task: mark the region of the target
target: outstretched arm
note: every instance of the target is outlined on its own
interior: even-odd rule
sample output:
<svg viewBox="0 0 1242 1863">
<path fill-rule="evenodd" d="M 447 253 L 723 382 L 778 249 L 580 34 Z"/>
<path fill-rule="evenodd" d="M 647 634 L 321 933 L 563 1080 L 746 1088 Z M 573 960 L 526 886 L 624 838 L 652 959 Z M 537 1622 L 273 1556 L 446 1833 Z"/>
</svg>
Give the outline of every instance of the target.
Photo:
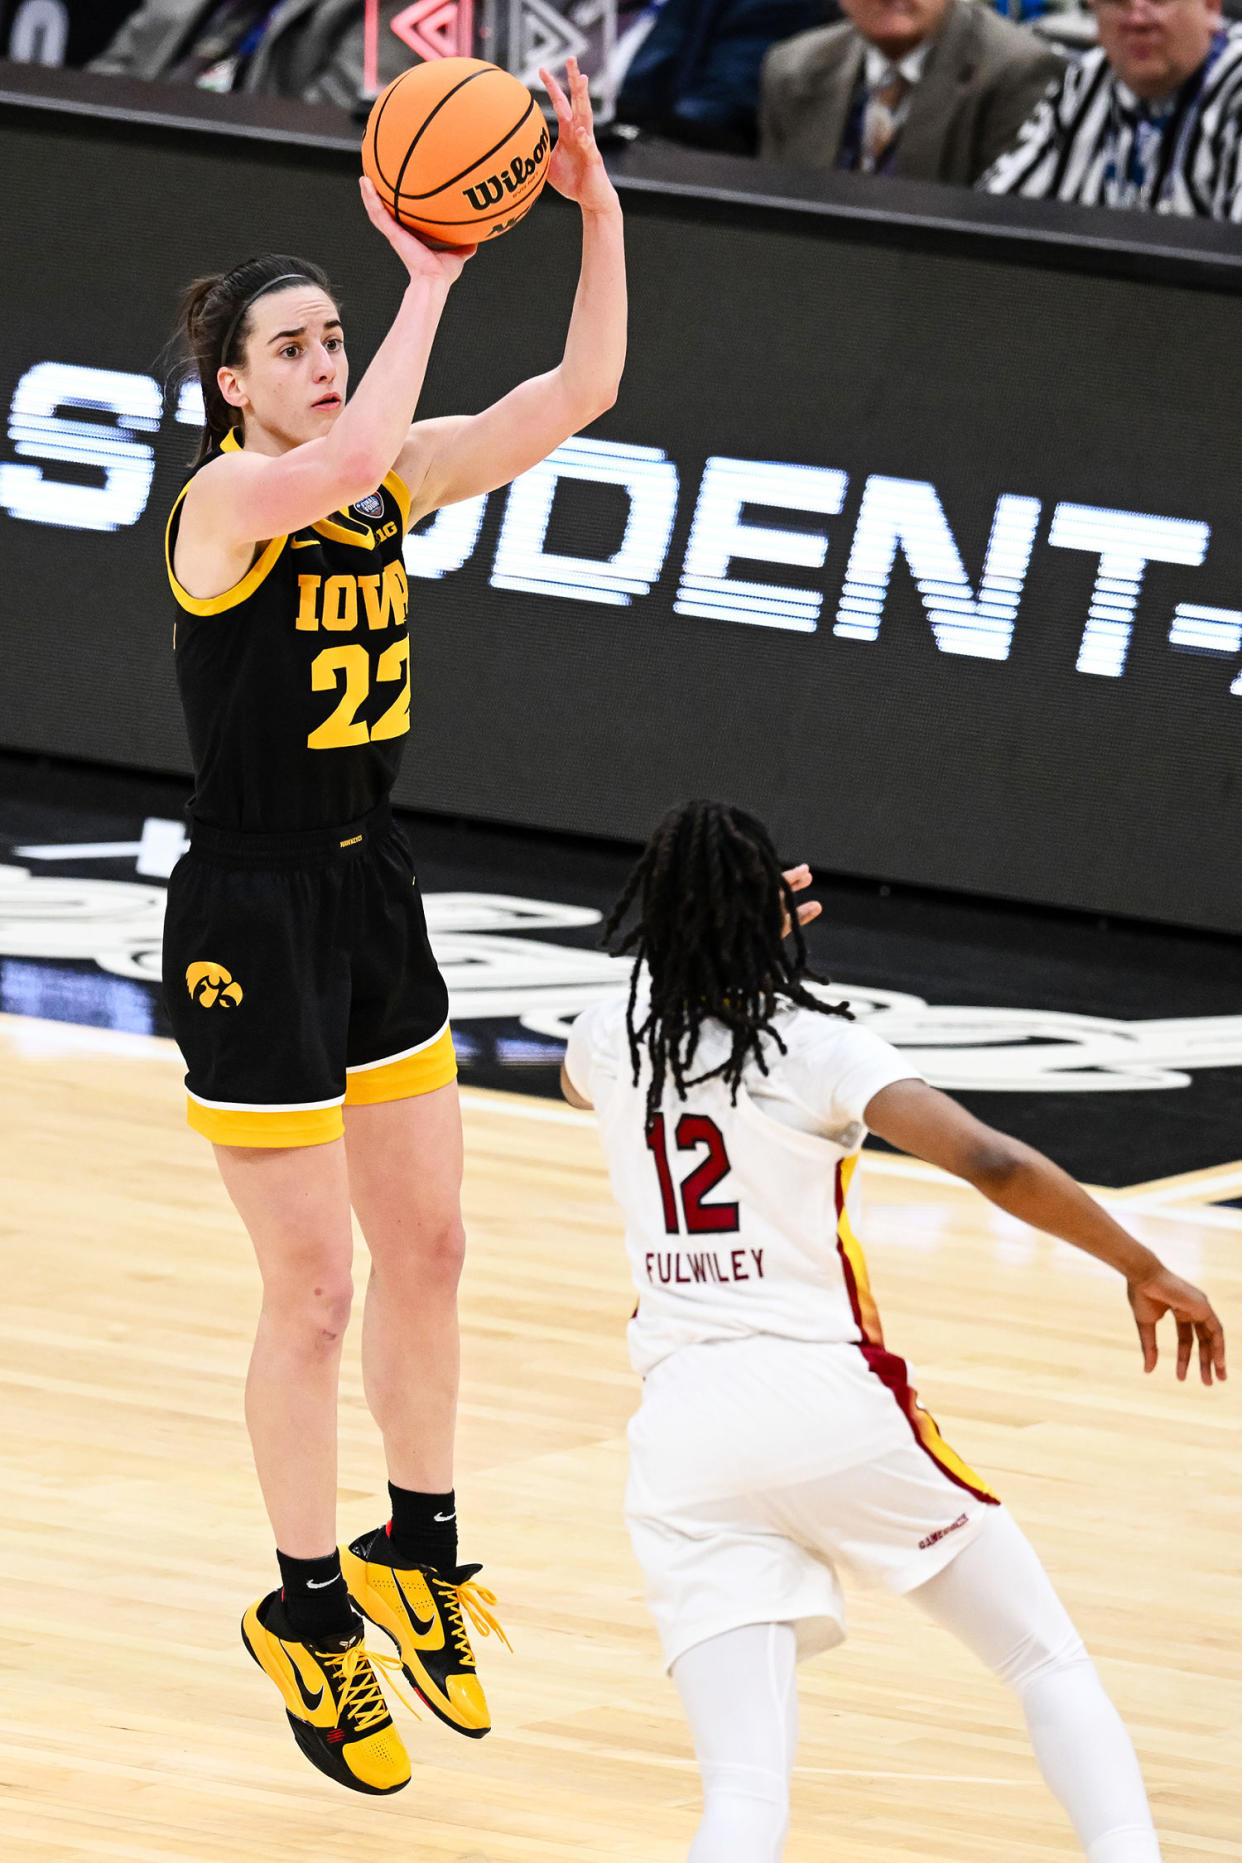
<svg viewBox="0 0 1242 1863">
<path fill-rule="evenodd" d="M 1169 1271 L 1152 1251 L 1123 1230 L 1071 1177 L 1037 1151 L 981 1123 L 949 1097 L 919 1081 L 904 1080 L 884 1088 L 869 1102 L 864 1115 L 867 1126 L 885 1141 L 967 1180 L 1003 1210 L 1068 1242 L 1116 1269 L 1126 1280 L 1147 1372 L 1157 1364 L 1156 1324 L 1167 1312 L 1174 1313 L 1178 1336 L 1177 1377 L 1185 1379 L 1197 1335 L 1202 1382 L 1226 1378 L 1224 1330 L 1205 1295 Z"/>
<path fill-rule="evenodd" d="M 587 82 L 572 59 L 568 62 L 572 103 L 548 71 L 541 74 L 557 111 L 559 132 L 548 175 L 552 187 L 581 207 L 583 230 L 581 273 L 563 356 L 558 368 L 526 381 L 479 415 L 438 418 L 414 425 L 395 467 L 412 492 L 412 522 L 440 507 L 495 489 L 537 464 L 565 440 L 601 415 L 615 400 L 625 360 L 627 309 L 622 212 L 595 143 Z"/>
</svg>

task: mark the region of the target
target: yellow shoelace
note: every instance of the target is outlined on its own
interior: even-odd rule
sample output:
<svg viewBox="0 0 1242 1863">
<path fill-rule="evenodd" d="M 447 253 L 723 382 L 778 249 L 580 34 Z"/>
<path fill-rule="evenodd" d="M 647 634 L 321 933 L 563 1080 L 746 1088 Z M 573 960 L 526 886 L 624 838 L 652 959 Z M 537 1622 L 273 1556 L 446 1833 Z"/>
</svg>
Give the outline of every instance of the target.
<svg viewBox="0 0 1242 1863">
<path fill-rule="evenodd" d="M 512 1650 L 508 1637 L 491 1609 L 497 1601 L 494 1593 L 470 1580 L 460 1584 L 436 1577 L 432 1581 L 439 1595 L 443 1616 L 447 1621 L 451 1638 L 458 1656 L 473 1669 L 475 1663 L 468 1632 L 462 1618 L 463 1608 L 477 1632 L 483 1637 L 494 1633 Z"/>
<path fill-rule="evenodd" d="M 495 1633 L 512 1653 L 512 1646 L 507 1635 L 490 1607 L 495 1607 L 497 1603 L 496 1595 L 489 1590 L 470 1580 L 453 1588 L 460 1606 L 464 1608 L 477 1632 L 484 1637 Z M 461 1625 L 460 1608 L 455 1614 L 457 1624 Z M 462 1625 L 463 1638 L 467 1635 Z M 469 1647 L 467 1638 L 466 1643 L 467 1651 Z"/>
<path fill-rule="evenodd" d="M 402 1703 L 417 1719 L 421 1717 L 396 1678 L 402 1674 L 400 1659 L 382 1653 L 368 1652 L 361 1642 L 340 1654 L 316 1652 L 318 1659 L 340 1691 L 335 1726 L 339 1728 L 348 1710 L 352 1725 L 361 1733 L 366 1733 L 389 1718 L 387 1704 L 374 1668 L 379 1668 Z"/>
</svg>

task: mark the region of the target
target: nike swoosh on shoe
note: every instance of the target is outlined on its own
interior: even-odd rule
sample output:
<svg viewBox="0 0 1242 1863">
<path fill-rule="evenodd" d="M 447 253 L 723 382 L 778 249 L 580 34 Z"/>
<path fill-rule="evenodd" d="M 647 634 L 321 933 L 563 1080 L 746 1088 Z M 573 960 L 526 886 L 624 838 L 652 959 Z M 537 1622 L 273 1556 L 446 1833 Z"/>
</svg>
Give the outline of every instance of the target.
<svg viewBox="0 0 1242 1863">
<path fill-rule="evenodd" d="M 316 1711 L 323 1701 L 324 1689 L 322 1684 L 314 1695 L 308 1689 L 297 1665 L 290 1656 L 285 1652 L 288 1664 L 293 1673 L 299 1693 L 304 1704 L 310 1712 Z"/>
<path fill-rule="evenodd" d="M 394 1583 L 417 1634 L 425 1637 L 435 1626 L 438 1618 L 434 1615 L 426 1621 L 422 1620 L 411 1604 L 394 1569 L 393 1574 Z"/>
</svg>

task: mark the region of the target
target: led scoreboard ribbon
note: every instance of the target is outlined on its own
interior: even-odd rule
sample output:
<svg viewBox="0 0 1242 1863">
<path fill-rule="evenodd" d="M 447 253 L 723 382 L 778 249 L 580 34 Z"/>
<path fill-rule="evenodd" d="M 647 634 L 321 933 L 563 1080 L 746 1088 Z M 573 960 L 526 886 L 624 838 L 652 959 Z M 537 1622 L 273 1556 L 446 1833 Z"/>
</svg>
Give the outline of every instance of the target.
<svg viewBox="0 0 1242 1863">
<path fill-rule="evenodd" d="M 600 439 L 574 439 L 509 487 L 488 581 L 498 590 L 623 607 L 650 595 L 665 573 L 684 478 L 660 449 Z M 877 640 L 897 557 L 905 559 L 940 651 L 1004 662 L 1009 656 L 1044 506 L 1039 498 L 1004 492 L 997 496 L 979 585 L 972 585 L 938 491 L 931 482 L 866 474 L 832 632 L 857 643 Z M 13 517 L 57 527 L 115 531 L 133 525 L 145 512 L 155 468 L 155 451 L 140 435 L 162 433 L 167 410 L 158 383 L 149 376 L 43 361 L 24 372 L 13 395 L 8 434 L 19 463 L 0 463 L 0 503 Z M 673 605 L 677 615 L 811 633 L 819 628 L 825 598 L 821 589 L 734 577 L 733 564 L 741 560 L 818 570 L 827 562 L 828 538 L 821 529 L 755 524 L 745 514 L 759 509 L 833 518 L 843 511 L 851 476 L 840 469 L 773 461 L 710 456 L 703 467 Z M 1152 561 L 1197 568 L 1207 557 L 1212 528 L 1204 521 L 1057 501 L 1047 526 L 1046 544 L 1099 559 L 1076 662 L 1079 673 L 1116 677 L 1124 673 L 1144 571 Z M 567 481 L 615 487 L 628 501 L 621 542 L 607 557 L 571 556 L 545 548 L 558 487 Z M 463 570 L 478 548 L 488 499 L 481 496 L 444 509 L 405 545 L 408 571 L 433 581 Z M 1180 651 L 1236 658 L 1242 646 L 1242 611 L 1180 602 L 1169 617 L 1168 644 Z M 201 424 L 201 399 L 191 386 L 167 413 L 172 422 Z M 56 477 L 61 466 L 97 468 L 103 485 L 86 486 Z M 1242 674 L 1228 688 L 1242 697 Z M 77 410 L 109 418 L 83 421 Z"/>
</svg>

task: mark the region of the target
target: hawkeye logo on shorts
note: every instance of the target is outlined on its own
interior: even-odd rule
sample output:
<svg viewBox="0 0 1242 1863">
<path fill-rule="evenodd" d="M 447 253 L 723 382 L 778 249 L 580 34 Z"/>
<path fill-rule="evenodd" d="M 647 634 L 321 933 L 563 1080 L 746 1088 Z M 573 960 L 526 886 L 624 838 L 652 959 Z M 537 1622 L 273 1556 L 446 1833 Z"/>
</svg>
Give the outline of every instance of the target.
<svg viewBox="0 0 1242 1863">
<path fill-rule="evenodd" d="M 205 1008 L 217 1005 L 223 1008 L 229 1008 L 240 1004 L 243 998 L 242 987 L 223 966 L 207 961 L 191 964 L 186 970 L 186 985 L 191 998 Z"/>
<path fill-rule="evenodd" d="M 369 518 L 379 517 L 383 515 L 384 506 L 382 497 L 377 493 L 366 497 L 354 503 L 352 510 L 361 516 Z"/>
</svg>

